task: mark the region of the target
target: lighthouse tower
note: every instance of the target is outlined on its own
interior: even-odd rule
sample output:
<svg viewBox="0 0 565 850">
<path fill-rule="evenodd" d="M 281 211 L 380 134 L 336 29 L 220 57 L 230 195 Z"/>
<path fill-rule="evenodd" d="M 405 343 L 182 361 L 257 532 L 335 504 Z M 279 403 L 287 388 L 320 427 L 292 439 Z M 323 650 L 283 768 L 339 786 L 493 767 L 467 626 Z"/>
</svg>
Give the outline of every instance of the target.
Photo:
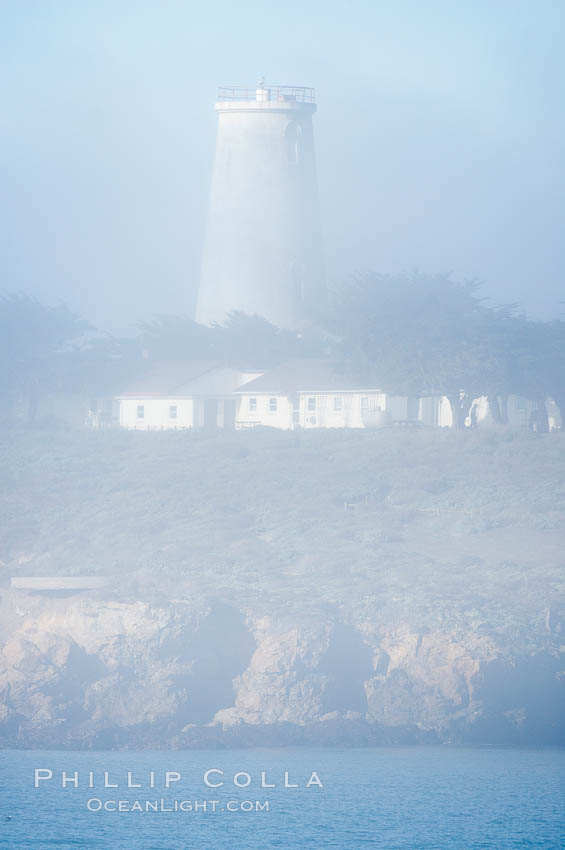
<svg viewBox="0 0 565 850">
<path fill-rule="evenodd" d="M 323 298 L 324 286 L 312 120 L 316 108 L 314 89 L 301 87 L 267 87 L 262 79 L 256 89 L 220 88 L 216 108 L 218 119 L 216 154 L 196 316 L 198 322 L 222 321 L 231 310 L 260 315 L 279 326 L 290 328 L 312 315 Z"/>
</svg>

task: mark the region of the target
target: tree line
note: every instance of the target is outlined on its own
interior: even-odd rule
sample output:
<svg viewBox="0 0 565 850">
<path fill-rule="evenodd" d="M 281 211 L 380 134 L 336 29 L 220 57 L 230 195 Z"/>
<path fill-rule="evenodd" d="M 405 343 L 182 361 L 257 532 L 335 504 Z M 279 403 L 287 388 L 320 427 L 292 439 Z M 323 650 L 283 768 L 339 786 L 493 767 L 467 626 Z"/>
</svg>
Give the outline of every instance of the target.
<svg viewBox="0 0 565 850">
<path fill-rule="evenodd" d="M 474 399 L 481 396 L 487 396 L 493 420 L 501 424 L 507 423 L 507 399 L 512 394 L 533 401 L 541 424 L 545 414 L 547 398 L 553 399 L 565 419 L 565 321 L 535 321 L 521 314 L 515 304 L 489 306 L 479 293 L 479 284 L 475 282 L 456 283 L 447 275 L 384 275 L 370 272 L 357 275 L 338 291 L 329 312 L 329 323 L 340 340 L 339 349 L 341 358 L 356 373 L 391 392 L 409 395 L 445 395 L 450 401 L 455 427 L 464 427 Z"/>
<path fill-rule="evenodd" d="M 511 394 L 532 400 L 543 431 L 547 399 L 551 398 L 565 415 L 565 321 L 535 321 L 520 313 L 515 304 L 489 305 L 475 282 L 456 282 L 448 275 L 387 275 L 370 272 L 357 274 L 335 290 L 311 322 L 303 322 L 299 331 L 278 328 L 262 317 L 233 312 L 222 324 L 199 325 L 187 316 L 159 316 L 136 326 L 134 336 L 120 338 L 98 331 L 64 305 L 48 306 L 20 292 L 0 294 L 0 392 L 4 419 L 10 419 L 17 406 L 31 422 L 36 417 L 42 398 L 56 392 L 80 393 L 93 398 L 114 395 L 157 360 L 172 359 L 219 360 L 241 368 L 268 369 L 290 358 L 330 357 L 358 379 L 400 396 L 442 395 L 450 399 L 455 427 L 464 427 L 475 398 L 487 395 L 494 422 L 507 422 L 506 403 Z"/>
</svg>

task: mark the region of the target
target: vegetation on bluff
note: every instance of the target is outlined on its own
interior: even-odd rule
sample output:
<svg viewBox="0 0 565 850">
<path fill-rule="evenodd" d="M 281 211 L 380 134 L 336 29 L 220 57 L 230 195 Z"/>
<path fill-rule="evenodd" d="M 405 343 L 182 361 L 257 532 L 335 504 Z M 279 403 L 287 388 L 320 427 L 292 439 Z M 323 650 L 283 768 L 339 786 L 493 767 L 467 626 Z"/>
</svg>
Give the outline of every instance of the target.
<svg viewBox="0 0 565 850">
<path fill-rule="evenodd" d="M 335 610 L 356 622 L 375 616 L 429 628 L 438 623 L 499 630 L 510 635 L 549 635 L 547 621 L 562 616 L 565 604 L 563 531 L 565 523 L 565 435 L 517 433 L 496 427 L 472 432 L 436 431 L 377 431 L 279 432 L 266 429 L 231 433 L 181 432 L 129 433 L 122 432 L 0 431 L 0 449 L 4 483 L 1 505 L 3 576 L 101 573 L 111 577 L 111 587 L 127 598 L 215 597 L 268 611 Z"/>
</svg>

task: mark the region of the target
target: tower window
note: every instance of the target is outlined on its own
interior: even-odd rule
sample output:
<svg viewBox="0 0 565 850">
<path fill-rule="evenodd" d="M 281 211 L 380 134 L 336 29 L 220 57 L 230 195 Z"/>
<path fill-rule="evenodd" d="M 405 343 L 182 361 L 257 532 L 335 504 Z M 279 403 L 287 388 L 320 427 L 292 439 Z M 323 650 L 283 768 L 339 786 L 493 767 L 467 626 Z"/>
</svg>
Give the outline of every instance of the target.
<svg viewBox="0 0 565 850">
<path fill-rule="evenodd" d="M 294 165 L 298 164 L 300 156 L 300 140 L 302 132 L 302 129 L 299 123 L 295 121 L 291 121 L 287 126 L 285 130 L 285 138 L 287 158 L 289 165 Z"/>
</svg>

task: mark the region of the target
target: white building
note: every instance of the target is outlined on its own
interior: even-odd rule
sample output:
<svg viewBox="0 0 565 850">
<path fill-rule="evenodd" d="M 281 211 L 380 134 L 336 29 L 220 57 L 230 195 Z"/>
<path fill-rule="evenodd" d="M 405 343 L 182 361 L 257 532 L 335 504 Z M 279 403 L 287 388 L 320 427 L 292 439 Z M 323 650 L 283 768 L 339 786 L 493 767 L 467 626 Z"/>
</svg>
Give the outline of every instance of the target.
<svg viewBox="0 0 565 850">
<path fill-rule="evenodd" d="M 363 385 L 338 371 L 333 363 L 321 360 L 298 360 L 287 362 L 246 383 L 235 392 L 239 399 L 236 416 L 236 428 L 240 429 L 262 425 L 284 429 L 303 428 L 355 428 L 378 427 L 399 422 L 418 421 L 418 401 L 385 393 L 381 389 Z"/>
<path fill-rule="evenodd" d="M 267 371 L 242 371 L 217 361 L 164 361 L 148 366 L 147 372 L 117 397 L 119 427 L 133 430 L 156 430 L 198 428 L 244 428 L 267 426 L 287 430 L 297 428 L 370 428 L 391 426 L 423 425 L 431 427 L 453 427 L 453 418 L 450 402 L 442 395 L 413 398 L 386 393 L 380 388 L 363 384 L 340 371 L 336 364 L 326 360 L 309 359 L 289 361 Z M 505 403 L 508 426 L 520 430 L 533 429 L 534 402 L 510 395 Z M 494 423 L 488 400 L 483 396 L 474 400 L 466 425 L 482 427 Z M 549 419 L 549 428 L 559 427 L 560 421 L 556 414 Z"/>
<path fill-rule="evenodd" d="M 324 281 L 312 119 L 316 109 L 314 89 L 302 87 L 268 87 L 261 81 L 256 89 L 220 88 L 216 105 L 218 120 L 216 151 L 196 316 L 198 322 L 223 321 L 228 313 L 236 310 L 260 315 L 281 327 L 291 327 L 318 308 L 323 297 Z"/>
<path fill-rule="evenodd" d="M 260 374 L 256 371 L 246 372 L 229 367 L 217 361 L 162 361 L 149 366 L 145 375 L 138 379 L 116 398 L 119 404 L 119 426 L 131 430 L 156 430 L 183 429 L 197 427 L 220 427 L 231 428 L 235 427 L 236 401 L 234 390 Z"/>
</svg>

